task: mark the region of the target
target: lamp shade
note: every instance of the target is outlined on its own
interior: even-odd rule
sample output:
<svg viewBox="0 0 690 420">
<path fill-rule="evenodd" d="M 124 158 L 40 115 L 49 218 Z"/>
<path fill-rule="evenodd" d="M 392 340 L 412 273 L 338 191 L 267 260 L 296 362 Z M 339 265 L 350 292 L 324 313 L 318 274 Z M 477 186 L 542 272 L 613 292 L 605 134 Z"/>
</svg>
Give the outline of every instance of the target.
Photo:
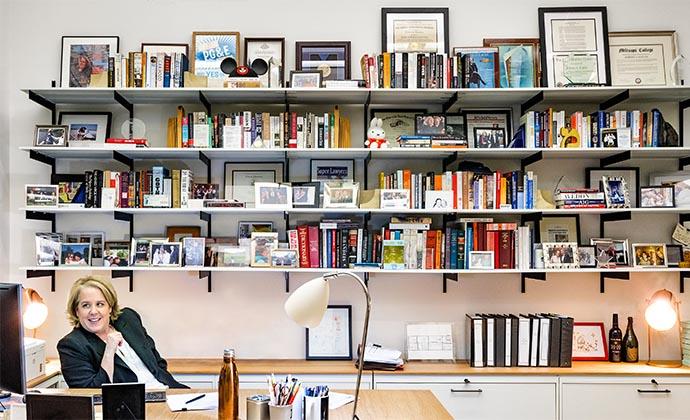
<svg viewBox="0 0 690 420">
<path fill-rule="evenodd" d="M 284 307 L 287 314 L 292 320 L 301 325 L 309 328 L 313 328 L 319 325 L 327 308 L 329 297 L 329 287 L 328 280 L 323 277 L 319 277 L 308 282 L 299 287 L 290 295 L 285 303 Z"/>
<path fill-rule="evenodd" d="M 677 317 L 678 315 L 674 306 L 672 293 L 669 291 L 664 289 L 654 293 L 645 312 L 645 320 L 651 328 L 657 331 L 667 331 L 676 325 Z"/>
<path fill-rule="evenodd" d="M 39 293 L 35 290 L 27 287 L 24 291 L 24 304 L 23 323 L 25 328 L 30 329 L 36 329 L 44 323 L 48 314 L 48 309 Z"/>
</svg>

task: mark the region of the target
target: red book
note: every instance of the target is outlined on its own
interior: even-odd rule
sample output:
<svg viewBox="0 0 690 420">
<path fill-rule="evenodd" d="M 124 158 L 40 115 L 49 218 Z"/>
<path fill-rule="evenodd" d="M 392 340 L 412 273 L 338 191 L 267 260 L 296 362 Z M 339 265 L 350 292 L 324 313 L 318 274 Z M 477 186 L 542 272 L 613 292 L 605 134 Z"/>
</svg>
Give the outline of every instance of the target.
<svg viewBox="0 0 690 420">
<path fill-rule="evenodd" d="M 298 242 L 299 252 L 299 268 L 310 268 L 310 260 L 308 236 L 308 226 L 302 225 L 297 227 Z"/>
<path fill-rule="evenodd" d="M 309 268 L 320 268 L 319 253 L 319 230 L 318 226 L 313 226 L 311 225 L 307 227 L 308 233 L 309 261 Z"/>
<path fill-rule="evenodd" d="M 143 145 L 147 145 L 147 139 L 143 138 L 107 138 L 104 143 L 115 144 L 130 144 Z"/>
<path fill-rule="evenodd" d="M 499 242 L 499 259 L 497 268 L 506 269 L 512 268 L 511 264 L 513 249 L 511 245 L 512 241 L 511 238 L 513 232 L 504 230 L 497 233 L 500 235 Z"/>
</svg>

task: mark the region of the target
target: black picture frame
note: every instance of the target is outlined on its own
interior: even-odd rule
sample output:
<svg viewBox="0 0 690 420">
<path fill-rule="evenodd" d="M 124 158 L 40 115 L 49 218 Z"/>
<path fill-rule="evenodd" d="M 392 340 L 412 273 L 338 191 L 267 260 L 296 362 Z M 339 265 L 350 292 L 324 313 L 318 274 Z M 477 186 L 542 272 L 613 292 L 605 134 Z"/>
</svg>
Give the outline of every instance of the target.
<svg viewBox="0 0 690 420">
<path fill-rule="evenodd" d="M 446 134 L 446 114 L 441 114 L 436 113 L 434 114 L 415 114 L 415 135 L 423 135 L 440 136 Z M 443 124 L 439 124 L 438 128 L 429 129 L 424 127 L 423 121 L 430 117 L 435 119 L 440 118 Z"/>
<path fill-rule="evenodd" d="M 505 128 L 485 127 L 473 127 L 473 134 L 474 142 L 473 147 L 479 149 L 486 149 L 505 148 L 507 145 L 507 137 Z M 502 138 L 495 146 L 492 142 L 487 145 L 484 145 L 479 142 L 478 138 L 481 133 L 480 130 L 485 131 L 499 132 L 502 134 Z"/>
<path fill-rule="evenodd" d="M 285 169 L 285 163 L 281 161 L 255 161 L 245 162 L 227 161 L 224 162 L 223 185 L 223 198 L 230 199 L 232 195 L 228 193 L 228 188 L 232 188 L 233 173 L 237 171 L 249 171 L 253 172 L 266 171 L 274 171 L 274 182 L 279 183 L 284 183 L 289 181 L 285 178 L 286 174 Z M 257 165 L 264 165 L 267 167 L 257 167 Z M 250 203 L 253 203 L 253 194 Z M 231 180 L 230 184 L 228 184 L 228 180 Z"/>
<path fill-rule="evenodd" d="M 317 356 L 313 355 L 311 351 L 310 345 L 314 343 L 315 339 L 313 337 L 310 344 L 310 335 L 314 329 L 306 328 L 305 335 L 306 339 L 305 356 L 306 360 L 353 360 L 352 337 L 352 305 L 328 305 L 326 312 L 330 309 L 346 309 L 348 319 L 347 322 L 347 337 L 349 346 L 348 347 L 348 354 L 324 356 L 325 355 Z"/>
<path fill-rule="evenodd" d="M 455 136 L 462 139 L 467 140 L 466 131 L 466 122 L 464 114 L 461 112 L 455 112 L 453 113 L 446 113 L 446 134 L 451 136 Z M 461 128 L 455 129 L 460 124 L 450 121 L 455 118 L 462 118 Z"/>
<path fill-rule="evenodd" d="M 248 60 L 249 43 L 272 42 L 279 42 L 281 45 L 281 55 L 280 59 L 281 63 L 280 76 L 280 85 L 285 87 L 285 69 L 286 65 L 285 61 L 286 57 L 285 52 L 285 37 L 244 37 L 244 51 L 243 62 L 245 66 L 249 66 Z"/>
<path fill-rule="evenodd" d="M 585 245 L 581 244 L 579 245 L 578 246 L 578 263 L 580 268 L 597 268 L 598 262 L 597 264 L 596 253 L 596 247 L 593 245 Z M 592 263 L 588 264 L 583 264 L 582 260 L 580 257 L 581 253 L 580 251 L 585 249 L 591 249 L 591 252 L 593 256 L 593 260 Z"/>
<path fill-rule="evenodd" d="M 630 173 L 634 173 L 634 177 L 635 185 L 630 185 L 630 182 L 627 182 L 627 188 L 630 195 L 631 196 L 631 208 L 638 208 L 640 201 L 640 171 L 639 167 L 612 167 L 608 168 L 592 167 L 587 167 L 585 170 L 585 188 L 598 188 L 604 193 L 603 187 L 601 184 L 601 176 L 596 179 L 596 185 L 592 186 L 593 179 L 592 176 L 593 173 L 600 172 L 604 175 L 611 176 L 623 176 L 622 173 L 629 172 L 625 175 L 630 175 Z M 632 200 L 634 198 L 634 203 Z"/>
<path fill-rule="evenodd" d="M 298 183 L 292 183 L 292 204 L 293 208 L 320 208 L 320 201 L 319 199 L 321 184 L 320 182 L 302 182 Z M 314 188 L 314 200 L 311 202 L 306 204 L 298 202 L 295 196 L 295 192 L 301 188 Z"/>
<path fill-rule="evenodd" d="M 356 182 L 356 164 L 355 159 L 310 159 L 310 182 L 340 181 L 352 182 Z M 352 179 L 341 179 L 335 178 L 319 180 L 315 179 L 313 175 L 314 175 L 315 163 L 319 162 L 347 162 L 351 165 L 352 169 Z"/>
<path fill-rule="evenodd" d="M 639 187 L 639 193 L 640 197 L 639 208 L 676 208 L 675 197 L 675 190 L 674 186 L 670 185 L 655 185 L 653 186 L 647 186 Z M 643 194 L 645 190 L 656 190 L 661 189 L 670 191 L 671 197 L 671 205 L 653 205 L 649 206 L 644 204 L 644 194 Z"/>
<path fill-rule="evenodd" d="M 316 69 L 319 67 L 306 69 L 303 68 L 303 50 L 306 48 L 311 48 L 315 49 L 322 48 L 337 48 L 343 50 L 344 60 L 344 78 L 329 78 L 331 73 L 327 74 L 322 73 L 322 81 L 327 80 L 349 80 L 351 77 L 351 41 L 297 41 L 295 44 L 295 69 L 298 71 Z M 327 62 L 330 60 L 324 60 Z"/>
<path fill-rule="evenodd" d="M 666 244 L 666 259 L 668 267 L 678 267 L 679 263 L 683 261 L 683 249 L 682 245 L 672 244 Z"/>
<path fill-rule="evenodd" d="M 106 116 L 107 120 L 106 125 L 105 137 L 106 139 L 111 136 L 112 120 L 112 112 L 102 111 L 104 112 L 94 111 L 60 111 L 58 117 L 58 124 L 62 125 L 63 117 L 66 116 L 83 115 L 102 116 Z M 69 129 L 67 135 L 69 139 Z"/>
<path fill-rule="evenodd" d="M 506 122 L 505 133 L 505 145 L 509 145 L 513 135 L 512 124 L 512 111 L 509 109 L 467 109 L 460 112 L 460 113 L 464 118 L 465 131 L 464 135 L 471 147 L 475 146 L 474 132 L 473 128 L 478 125 L 472 124 L 472 129 L 470 132 L 470 124 L 467 119 L 474 115 L 499 115 L 504 117 Z M 484 127 L 490 127 L 487 125 L 481 125 Z"/>
<path fill-rule="evenodd" d="M 427 8 L 401 8 L 381 8 L 381 29 L 382 33 L 381 40 L 381 52 L 394 52 L 387 49 L 387 39 L 388 31 L 387 18 L 389 14 L 442 14 L 444 26 L 443 31 L 444 38 L 443 43 L 444 47 L 444 51 L 436 51 L 436 53 L 443 53 L 450 54 L 449 39 L 449 8 L 435 8 L 431 7 Z"/>
<path fill-rule="evenodd" d="M 581 236 L 580 219 L 579 214 L 548 214 L 550 215 L 545 215 L 541 218 L 540 218 L 536 224 L 534 234 L 535 239 L 535 243 L 552 242 L 574 242 L 580 244 L 581 242 Z M 568 218 L 575 219 L 575 227 L 577 231 L 575 241 L 571 238 L 567 241 L 555 241 L 545 240 L 541 236 L 542 224 L 545 223 L 545 219 L 564 219 Z"/>
</svg>

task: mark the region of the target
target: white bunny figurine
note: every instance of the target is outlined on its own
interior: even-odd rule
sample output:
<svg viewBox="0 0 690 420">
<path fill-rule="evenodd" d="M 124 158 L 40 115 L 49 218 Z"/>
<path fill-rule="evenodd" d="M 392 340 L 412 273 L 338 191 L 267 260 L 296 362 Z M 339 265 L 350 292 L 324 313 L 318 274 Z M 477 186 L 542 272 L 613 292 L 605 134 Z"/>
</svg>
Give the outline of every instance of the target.
<svg viewBox="0 0 690 420">
<path fill-rule="evenodd" d="M 389 144 L 386 138 L 385 132 L 382 127 L 383 123 L 382 119 L 378 118 L 373 118 L 370 123 L 367 135 L 367 139 L 365 142 L 365 147 L 372 148 L 388 148 Z"/>
</svg>

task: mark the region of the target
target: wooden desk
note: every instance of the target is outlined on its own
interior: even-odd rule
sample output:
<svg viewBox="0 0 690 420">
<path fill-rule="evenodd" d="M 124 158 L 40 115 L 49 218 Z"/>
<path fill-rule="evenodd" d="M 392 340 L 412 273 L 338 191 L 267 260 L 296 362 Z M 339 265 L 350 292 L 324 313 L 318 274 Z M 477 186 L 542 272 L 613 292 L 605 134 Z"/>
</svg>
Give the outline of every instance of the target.
<svg viewBox="0 0 690 420">
<path fill-rule="evenodd" d="M 452 418 L 431 391 L 391 390 L 361 390 L 358 408 L 358 416 L 363 419 L 389 419 L 394 420 L 417 419 L 436 419 L 443 420 Z M 211 411 L 171 412 L 166 403 L 146 403 L 146 420 L 159 419 L 217 419 L 217 411 Z M 329 412 L 329 420 L 351 420 L 353 406 L 351 403 Z M 246 418 L 246 398 L 251 395 L 264 392 L 263 390 L 240 390 L 239 404 L 240 412 L 240 418 Z M 101 391 L 96 389 L 68 389 L 66 390 L 56 390 L 50 393 L 58 394 L 62 393 L 72 395 L 90 395 Z M 169 393 L 184 393 L 197 392 L 191 390 L 168 390 Z M 353 391 L 339 391 L 342 392 L 353 393 Z M 96 410 L 101 410 L 99 405 Z"/>
</svg>

